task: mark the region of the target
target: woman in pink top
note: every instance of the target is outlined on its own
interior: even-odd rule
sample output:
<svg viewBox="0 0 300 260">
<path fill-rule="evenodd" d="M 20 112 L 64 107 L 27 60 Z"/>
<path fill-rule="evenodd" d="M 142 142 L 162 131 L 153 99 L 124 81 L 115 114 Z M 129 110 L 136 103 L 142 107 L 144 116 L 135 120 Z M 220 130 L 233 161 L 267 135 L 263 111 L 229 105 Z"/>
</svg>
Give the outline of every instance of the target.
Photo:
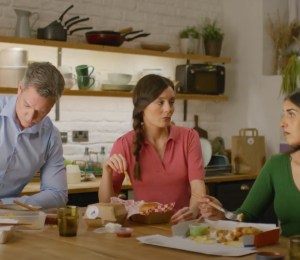
<svg viewBox="0 0 300 260">
<path fill-rule="evenodd" d="M 118 138 L 114 144 L 111 151 L 110 158 L 103 164 L 103 174 L 99 189 L 99 202 L 109 202 L 110 198 L 119 194 L 126 172 L 128 173 L 135 195 L 135 200 L 143 200 L 147 202 L 171 203 L 175 202 L 175 213 L 170 220 L 174 223 L 184 220 L 193 219 L 199 216 L 198 201 L 199 196 L 205 195 L 204 170 L 202 155 L 198 133 L 193 129 L 172 125 L 171 118 L 174 112 L 175 95 L 173 83 L 168 79 L 164 77 L 152 74 L 143 77 L 137 84 L 133 94 L 133 102 L 134 106 L 133 115 L 133 130 Z"/>
</svg>

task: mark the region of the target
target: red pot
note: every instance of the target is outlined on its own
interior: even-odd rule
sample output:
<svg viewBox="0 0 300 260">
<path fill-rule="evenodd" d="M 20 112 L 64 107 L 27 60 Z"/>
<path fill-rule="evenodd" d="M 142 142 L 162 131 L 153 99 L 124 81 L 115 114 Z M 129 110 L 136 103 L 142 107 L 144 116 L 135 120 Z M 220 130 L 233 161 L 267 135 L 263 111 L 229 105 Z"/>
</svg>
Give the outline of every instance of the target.
<svg viewBox="0 0 300 260">
<path fill-rule="evenodd" d="M 147 33 L 143 33 L 136 35 L 132 37 L 126 37 L 127 35 L 140 33 L 142 30 L 139 31 L 134 31 L 126 33 L 122 33 L 113 31 L 90 31 L 85 34 L 87 42 L 91 44 L 107 45 L 112 46 L 120 46 L 122 45 L 124 41 L 130 41 L 140 37 L 145 37 L 151 34 Z"/>
</svg>

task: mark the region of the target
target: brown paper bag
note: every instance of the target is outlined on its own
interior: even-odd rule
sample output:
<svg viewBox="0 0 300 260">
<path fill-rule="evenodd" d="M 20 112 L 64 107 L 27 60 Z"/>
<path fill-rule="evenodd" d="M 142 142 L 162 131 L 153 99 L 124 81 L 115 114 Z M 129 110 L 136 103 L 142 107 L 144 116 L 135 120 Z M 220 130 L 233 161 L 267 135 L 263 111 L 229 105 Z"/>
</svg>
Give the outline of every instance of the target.
<svg viewBox="0 0 300 260">
<path fill-rule="evenodd" d="M 231 151 L 232 155 L 231 156 L 231 162 L 234 174 L 258 174 L 264 164 L 266 159 L 265 148 L 265 141 L 264 136 L 258 136 L 258 130 L 254 128 L 239 129 L 239 136 L 232 136 Z"/>
</svg>

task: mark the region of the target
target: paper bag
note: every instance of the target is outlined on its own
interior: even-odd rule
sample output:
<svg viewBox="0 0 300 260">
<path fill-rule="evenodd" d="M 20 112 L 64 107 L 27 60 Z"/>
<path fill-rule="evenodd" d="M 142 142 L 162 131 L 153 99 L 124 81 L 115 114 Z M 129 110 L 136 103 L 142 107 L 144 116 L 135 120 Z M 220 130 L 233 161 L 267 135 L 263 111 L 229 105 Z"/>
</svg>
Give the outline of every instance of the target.
<svg viewBox="0 0 300 260">
<path fill-rule="evenodd" d="M 239 129 L 239 136 L 232 136 L 231 150 L 231 162 L 234 174 L 255 174 L 257 175 L 260 171 L 265 162 L 266 158 L 265 149 L 265 141 L 264 136 L 258 136 L 258 130 L 254 128 Z"/>
</svg>

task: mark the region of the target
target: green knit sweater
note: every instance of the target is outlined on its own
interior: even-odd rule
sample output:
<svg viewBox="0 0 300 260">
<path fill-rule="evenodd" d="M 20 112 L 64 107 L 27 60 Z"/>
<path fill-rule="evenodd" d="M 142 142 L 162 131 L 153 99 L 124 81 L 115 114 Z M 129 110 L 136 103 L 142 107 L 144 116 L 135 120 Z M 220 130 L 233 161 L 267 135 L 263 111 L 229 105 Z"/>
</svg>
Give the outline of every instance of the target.
<svg viewBox="0 0 300 260">
<path fill-rule="evenodd" d="M 300 191 L 295 184 L 292 175 L 290 158 L 288 154 L 279 154 L 271 157 L 267 162 L 258 176 L 247 197 L 237 212 L 244 213 L 244 220 L 247 222 L 254 222 L 264 212 L 268 205 L 274 201 L 274 209 L 278 219 L 281 230 L 281 235 L 285 236 L 289 236 L 297 234 L 300 234 Z"/>
</svg>

